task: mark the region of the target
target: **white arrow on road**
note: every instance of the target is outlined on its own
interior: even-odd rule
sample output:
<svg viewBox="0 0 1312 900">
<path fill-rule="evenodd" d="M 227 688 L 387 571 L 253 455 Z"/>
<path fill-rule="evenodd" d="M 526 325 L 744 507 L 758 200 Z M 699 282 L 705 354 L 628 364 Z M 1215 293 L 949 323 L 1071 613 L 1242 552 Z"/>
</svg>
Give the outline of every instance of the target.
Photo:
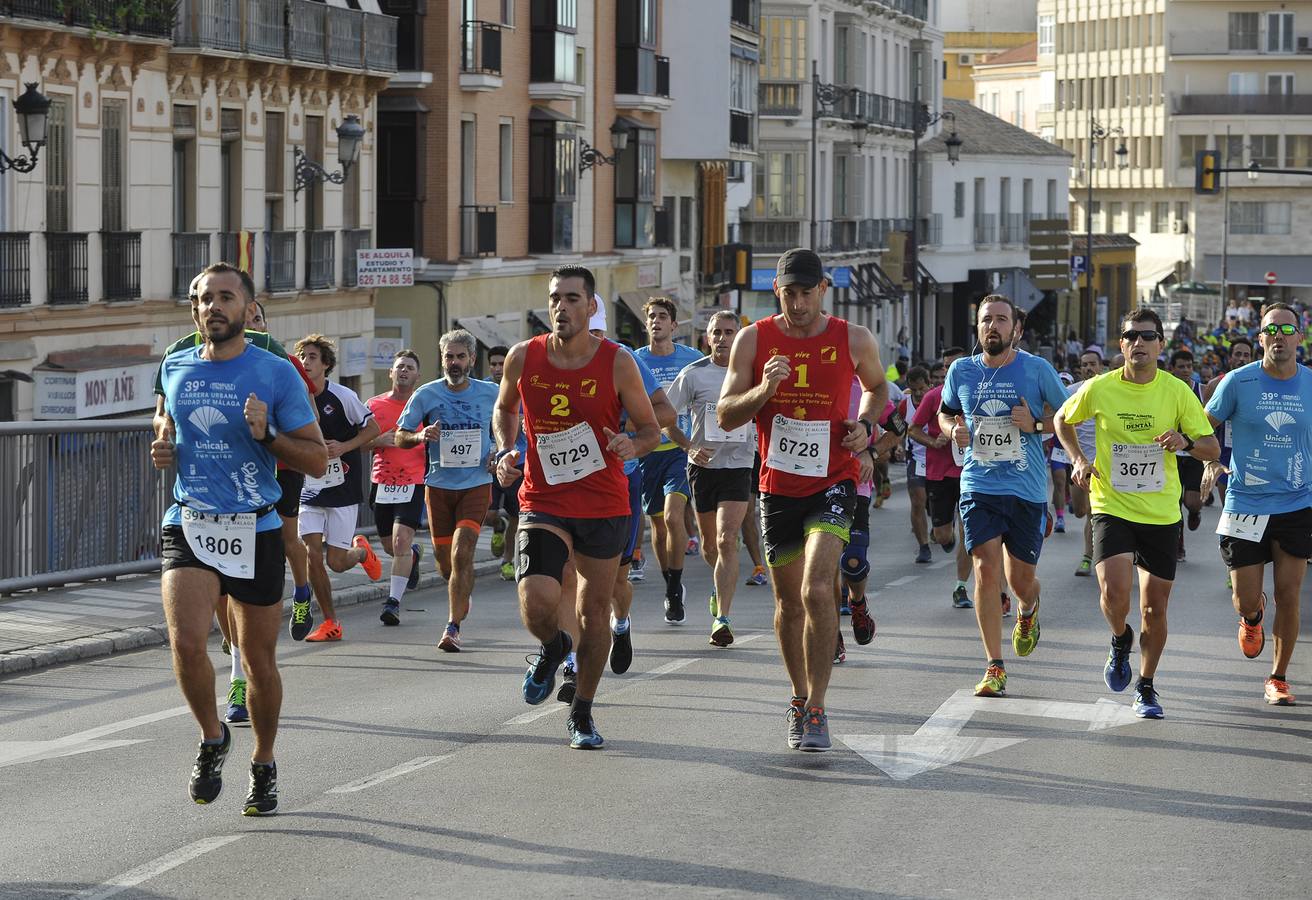
<svg viewBox="0 0 1312 900">
<path fill-rule="evenodd" d="M 1140 721 L 1129 707 L 1101 698 L 1093 703 L 975 697 L 970 689 L 962 689 L 947 699 L 913 735 L 859 735 L 839 736 L 840 741 L 895 780 L 903 781 L 922 773 L 1002 749 L 1021 742 L 1025 738 L 960 737 L 959 733 L 977 710 L 1032 717 L 1051 718 L 1088 722 L 1088 732 L 1100 731 Z"/>
<path fill-rule="evenodd" d="M 0 741 L 0 768 L 130 745 L 146 741 L 141 739 L 122 739 L 104 740 L 105 736 L 188 713 L 188 707 L 182 706 L 129 719 L 51 740 L 39 741 Z"/>
</svg>

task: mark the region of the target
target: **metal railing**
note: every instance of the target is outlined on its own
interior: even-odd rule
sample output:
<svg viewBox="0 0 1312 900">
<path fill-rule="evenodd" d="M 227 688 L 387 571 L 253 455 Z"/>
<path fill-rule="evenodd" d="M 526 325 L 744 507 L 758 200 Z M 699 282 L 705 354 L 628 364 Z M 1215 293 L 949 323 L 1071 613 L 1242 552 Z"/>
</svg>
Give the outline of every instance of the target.
<svg viewBox="0 0 1312 900">
<path fill-rule="evenodd" d="M 241 236 L 239 232 L 220 232 L 218 236 L 219 240 L 219 260 L 235 265 L 239 265 Z"/>
<path fill-rule="evenodd" d="M 372 71 L 395 72 L 398 67 L 397 59 L 398 17 L 387 15 L 366 14 L 364 21 L 364 52 L 365 68 Z"/>
<path fill-rule="evenodd" d="M 284 231 L 280 232 L 265 232 L 265 289 L 271 292 L 292 291 L 296 286 L 296 253 L 297 231 Z"/>
<path fill-rule="evenodd" d="M 1261 115 L 1265 116 L 1312 115 L 1312 93 L 1290 94 L 1172 94 L 1172 114 L 1185 116 L 1200 115 Z"/>
<path fill-rule="evenodd" d="M 47 278 L 47 300 L 50 305 L 70 305 L 88 302 L 88 239 L 86 233 L 46 232 Z"/>
<path fill-rule="evenodd" d="M 342 240 L 342 278 L 341 282 L 344 287 L 354 287 L 358 286 L 357 253 L 358 249 L 368 249 L 371 245 L 371 231 L 367 229 L 345 229 L 341 232 Z"/>
<path fill-rule="evenodd" d="M 330 65 L 342 67 L 357 68 L 363 67 L 363 16 L 367 14 L 357 10 L 329 5 L 326 23 L 327 57 Z"/>
<path fill-rule="evenodd" d="M 326 29 L 328 5 L 311 0 L 291 0 L 290 16 L 291 32 L 291 58 L 299 60 L 321 63 L 327 63 Z"/>
<path fill-rule="evenodd" d="M 974 242 L 977 247 L 990 245 L 996 242 L 996 215 L 991 213 L 984 213 L 975 215 L 974 224 Z"/>
<path fill-rule="evenodd" d="M 244 9 L 244 36 L 246 52 L 257 55 L 286 58 L 288 54 L 288 39 L 285 12 L 285 0 L 247 0 Z"/>
<path fill-rule="evenodd" d="M 461 47 L 461 72 L 501 75 L 501 44 L 502 40 L 501 27 L 495 24 L 477 20 L 462 22 Z"/>
<path fill-rule="evenodd" d="M 8 488 L 0 493 L 0 528 L 7 536 L 0 544 L 0 593 L 99 577 L 157 570 L 161 519 L 171 500 L 172 473 L 154 469 L 149 457 L 152 434 L 149 418 L 116 420 L 0 423 L 0 477 Z"/>
<path fill-rule="evenodd" d="M 924 246 L 940 246 L 942 242 L 942 213 L 935 213 L 921 219 L 919 225 L 919 243 Z"/>
<path fill-rule="evenodd" d="M 461 257 L 495 256 L 497 252 L 497 229 L 496 206 L 461 205 L 459 209 L 460 217 L 460 253 Z"/>
<path fill-rule="evenodd" d="M 755 144 L 753 123 L 754 115 L 750 113 L 730 110 L 730 126 L 729 133 L 731 146 L 742 149 L 752 149 Z"/>
<path fill-rule="evenodd" d="M 136 4 L 124 4 L 110 0 L 11 0 L 0 4 L 0 15 L 58 23 L 62 25 L 88 28 L 98 32 L 130 33 L 146 37 L 167 38 L 172 30 L 174 9 L 172 0 L 143 0 Z"/>
<path fill-rule="evenodd" d="M 807 85 L 803 82 L 761 82 L 758 87 L 759 99 L 758 114 L 764 116 L 785 116 L 792 117 L 799 116 L 802 111 L 802 91 Z"/>
<path fill-rule="evenodd" d="M 760 28 L 760 0 L 731 0 L 730 17 L 732 23 L 758 32 Z"/>
<path fill-rule="evenodd" d="M 0 308 L 14 308 L 27 305 L 31 303 L 30 284 L 30 232 L 0 232 Z"/>
<path fill-rule="evenodd" d="M 306 285 L 308 289 L 325 289 L 333 286 L 335 243 L 336 231 L 307 231 L 308 263 Z"/>
<path fill-rule="evenodd" d="M 822 253 L 851 252 L 862 248 L 859 241 L 860 223 L 856 220 L 822 220 L 817 222 L 816 251 Z"/>
<path fill-rule="evenodd" d="M 243 50 L 243 14 L 245 4 L 240 0 L 183 0 L 179 5 L 179 13 L 173 29 L 174 44 L 183 47 L 203 47 L 233 51 Z"/>
<path fill-rule="evenodd" d="M 1022 213 L 1007 213 L 1000 215 L 1001 225 L 1001 243 L 1005 245 L 1015 245 L 1027 243 L 1027 224 Z"/>
<path fill-rule="evenodd" d="M 655 96 L 666 98 L 670 98 L 670 58 L 658 55 L 655 58 Z"/>
<path fill-rule="evenodd" d="M 805 224 L 801 221 L 779 220 L 749 220 L 741 222 L 741 242 L 751 245 L 755 252 L 781 252 L 794 247 L 803 246 L 809 241 L 802 236 Z"/>
<path fill-rule="evenodd" d="M 172 238 L 172 260 L 173 266 L 172 295 L 179 299 L 186 299 L 191 280 L 203 269 L 210 264 L 210 242 L 208 233 L 173 233 Z"/>
<path fill-rule="evenodd" d="M 106 301 L 136 300 L 141 298 L 141 232 L 101 232 L 103 294 Z"/>
</svg>

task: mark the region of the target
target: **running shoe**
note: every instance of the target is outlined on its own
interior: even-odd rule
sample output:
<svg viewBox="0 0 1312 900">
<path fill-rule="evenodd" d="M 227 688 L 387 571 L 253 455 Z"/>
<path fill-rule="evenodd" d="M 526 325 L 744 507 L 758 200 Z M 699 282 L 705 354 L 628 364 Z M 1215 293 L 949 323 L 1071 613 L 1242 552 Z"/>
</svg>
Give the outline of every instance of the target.
<svg viewBox="0 0 1312 900">
<path fill-rule="evenodd" d="M 231 646 L 229 641 L 225 638 L 221 640 L 221 652 L 226 655 L 231 655 Z"/>
<path fill-rule="evenodd" d="M 243 812 L 244 816 L 268 816 L 276 814 L 278 805 L 277 769 L 275 763 L 262 764 L 251 763 L 249 789 Z"/>
<path fill-rule="evenodd" d="M 891 484 L 888 480 L 882 480 L 879 489 L 879 495 L 880 499 L 885 500 L 890 499 L 892 491 Z"/>
<path fill-rule="evenodd" d="M 746 585 L 751 586 L 761 586 L 767 584 L 767 578 L 764 566 L 755 566 L 753 572 L 746 581 Z"/>
<path fill-rule="evenodd" d="M 787 724 L 787 744 L 790 749 L 798 749 L 803 736 L 803 720 L 805 713 L 804 702 L 795 702 L 790 702 L 785 713 Z"/>
<path fill-rule="evenodd" d="M 221 723 L 222 733 L 222 743 L 216 744 L 199 743 L 199 751 L 190 777 L 189 788 L 190 796 L 196 804 L 208 804 L 217 799 L 222 790 L 222 782 L 221 771 L 232 744 L 231 732 L 225 724 Z"/>
<path fill-rule="evenodd" d="M 1088 577 L 1091 572 L 1092 561 L 1090 557 L 1086 556 L 1082 556 L 1081 561 L 1074 573 L 1075 576 Z"/>
<path fill-rule="evenodd" d="M 1018 612 L 1012 636 L 1013 648 L 1018 656 L 1024 657 L 1030 655 L 1036 647 L 1040 637 L 1040 628 L 1037 616 L 1038 605 L 1037 603 L 1029 616 Z"/>
<path fill-rule="evenodd" d="M 840 616 L 851 616 L 852 612 L 850 602 L 843 602 L 839 609 Z"/>
<path fill-rule="evenodd" d="M 462 647 L 461 634 L 459 626 L 452 622 L 448 622 L 443 634 L 438 643 L 438 649 L 447 652 L 460 652 Z"/>
<path fill-rule="evenodd" d="M 604 745 L 604 740 L 596 729 L 591 716 L 586 717 L 582 722 L 578 721 L 571 715 L 567 720 L 566 728 L 570 738 L 569 748 L 590 750 L 599 749 Z"/>
<path fill-rule="evenodd" d="M 632 621 L 629 627 L 623 634 L 612 631 L 612 644 L 609 657 L 610 667 L 614 674 L 625 674 L 630 667 L 633 659 L 632 635 Z"/>
<path fill-rule="evenodd" d="M 956 544 L 956 540 L 955 536 L 947 542 L 940 545 L 944 553 L 951 553 L 955 550 Z"/>
<path fill-rule="evenodd" d="M 640 582 L 645 580 L 645 571 L 646 565 L 645 558 L 640 556 L 635 556 L 631 563 L 628 578 L 629 582 Z"/>
<path fill-rule="evenodd" d="M 822 752 L 830 750 L 832 746 L 830 739 L 827 720 L 827 716 L 822 708 L 812 706 L 808 707 L 802 720 L 802 735 L 798 745 L 798 749 L 807 752 Z"/>
<path fill-rule="evenodd" d="M 292 600 L 292 614 L 289 624 L 289 632 L 292 639 L 296 641 L 304 641 L 314 625 L 314 619 L 311 608 L 311 601 L 307 599 L 303 601 Z"/>
<path fill-rule="evenodd" d="M 728 617 L 721 616 L 716 618 L 709 639 L 709 644 L 719 647 L 727 647 L 734 642 L 734 638 Z"/>
<path fill-rule="evenodd" d="M 851 602 L 852 613 L 851 622 L 854 638 L 858 645 L 868 645 L 873 639 L 876 632 L 876 624 L 868 609 L 868 601 L 863 599 Z"/>
<path fill-rule="evenodd" d="M 952 599 L 952 604 L 954 608 L 973 608 L 973 602 L 969 595 L 965 586 L 959 586 L 953 590 Z"/>
<path fill-rule="evenodd" d="M 389 598 L 384 601 L 382 613 L 380 615 L 380 621 L 386 626 L 395 626 L 399 625 L 399 601 L 393 598 Z"/>
<path fill-rule="evenodd" d="M 1008 594 L 1005 591 L 1001 593 L 1001 599 L 1002 617 L 1005 618 L 1011 616 L 1012 602 Z"/>
<path fill-rule="evenodd" d="M 710 595 L 708 605 L 710 614 L 712 618 L 717 618 L 719 615 L 718 598 L 713 590 Z"/>
<path fill-rule="evenodd" d="M 841 664 L 845 662 L 846 658 L 845 644 L 842 636 L 841 631 L 837 635 L 835 654 L 833 660 L 834 664 Z"/>
<path fill-rule="evenodd" d="M 1005 692 L 1007 676 L 1004 668 L 1000 666 L 991 665 L 987 667 L 986 672 L 982 680 L 975 685 L 974 696 L 993 697 L 1000 697 L 1005 696 Z"/>
<path fill-rule="evenodd" d="M 420 564 L 423 554 L 423 547 L 417 543 L 412 543 L 411 547 L 412 559 L 412 564 L 411 571 L 407 579 L 407 590 L 414 590 L 418 587 L 421 574 L 421 568 Z"/>
<path fill-rule="evenodd" d="M 509 562 L 503 562 L 500 567 L 500 576 L 503 581 L 513 581 L 515 578 L 515 567 L 513 563 Z"/>
<path fill-rule="evenodd" d="M 1199 527 L 1201 523 L 1201 511 L 1189 511 L 1187 519 L 1187 526 L 1190 531 L 1196 531 Z"/>
<path fill-rule="evenodd" d="M 1066 530 L 1064 514 L 1059 512 L 1055 517 L 1054 532 L 1064 534 Z"/>
<path fill-rule="evenodd" d="M 1264 686 L 1264 695 L 1266 703 L 1272 705 L 1283 705 L 1288 706 L 1295 705 L 1295 699 L 1286 681 L 1273 677 L 1267 677 Z"/>
<path fill-rule="evenodd" d="M 686 556 L 697 556 L 700 552 L 700 542 L 698 537 L 694 536 L 689 538 L 685 553 Z"/>
<path fill-rule="evenodd" d="M 1251 625 L 1240 615 L 1237 636 L 1240 649 L 1244 656 L 1251 659 L 1256 658 L 1260 655 L 1264 647 L 1265 637 L 1262 617 L 1255 625 Z M 1260 602 L 1259 613 L 1264 613 L 1267 598 L 1263 591 Z"/>
<path fill-rule="evenodd" d="M 491 537 L 491 551 L 494 557 L 499 557 L 503 554 L 505 547 L 505 536 L 503 532 L 495 531 Z"/>
<path fill-rule="evenodd" d="M 1116 639 L 1112 639 L 1109 654 L 1104 667 L 1104 680 L 1109 689 L 1116 692 L 1124 691 L 1131 681 L 1132 675 L 1129 662 L 1129 658 L 1134 636 L 1132 629 L 1127 623 L 1127 631 L 1123 646 L 1119 645 Z"/>
<path fill-rule="evenodd" d="M 577 675 L 576 668 L 567 661 L 562 670 L 562 682 L 556 696 L 558 701 L 567 704 L 572 704 L 577 690 Z"/>
<path fill-rule="evenodd" d="M 667 596 L 665 603 L 665 622 L 670 625 L 677 626 L 684 625 L 686 618 L 684 607 L 684 601 L 686 597 L 686 586 L 680 584 L 680 596 L 672 598 Z"/>
<path fill-rule="evenodd" d="M 328 619 L 323 622 L 312 632 L 305 637 L 306 642 L 337 642 L 343 639 L 343 631 L 339 622 L 333 619 Z"/>
<path fill-rule="evenodd" d="M 1132 708 L 1133 712 L 1140 718 L 1162 719 L 1164 715 L 1157 693 L 1152 685 L 1140 683 L 1136 686 Z"/>
<path fill-rule="evenodd" d="M 228 698 L 228 704 L 225 716 L 225 722 L 232 724 L 243 724 L 249 722 L 249 714 L 246 703 L 247 683 L 243 677 L 231 680 Z"/>
<path fill-rule="evenodd" d="M 932 562 L 932 555 L 931 550 L 928 544 L 921 544 L 914 561 L 918 564 L 927 564 Z"/>
<path fill-rule="evenodd" d="M 555 685 L 555 676 L 557 668 L 573 648 L 573 641 L 567 633 L 561 632 L 564 645 L 562 656 L 553 659 L 547 655 L 544 647 L 539 647 L 539 652 L 526 657 L 529 666 L 524 677 L 522 687 L 524 700 L 531 705 L 539 705 L 550 696 Z"/>
<path fill-rule="evenodd" d="M 370 579 L 374 581 L 380 580 L 382 576 L 382 570 L 381 563 L 372 548 L 367 537 L 358 534 L 353 541 L 353 546 L 365 551 L 365 556 L 360 565 Z"/>
</svg>

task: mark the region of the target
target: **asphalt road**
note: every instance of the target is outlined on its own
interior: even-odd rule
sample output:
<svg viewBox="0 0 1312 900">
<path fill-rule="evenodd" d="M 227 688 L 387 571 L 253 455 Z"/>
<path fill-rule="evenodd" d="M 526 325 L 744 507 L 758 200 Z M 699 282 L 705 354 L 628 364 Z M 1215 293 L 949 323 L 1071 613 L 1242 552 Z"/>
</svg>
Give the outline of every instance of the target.
<svg viewBox="0 0 1312 900">
<path fill-rule="evenodd" d="M 372 606 L 345 611 L 346 642 L 336 645 L 281 644 L 286 697 L 278 748 L 282 812 L 263 821 L 241 817 L 250 731 L 238 728 L 220 801 L 204 808 L 190 803 L 185 788 L 198 734 L 175 688 L 165 649 L 139 651 L 0 680 L 0 897 L 160 897 L 737 896 L 1307 897 L 1312 887 L 1305 865 L 1312 822 L 1312 727 L 1307 706 L 1268 708 L 1260 697 L 1271 645 L 1258 662 L 1241 658 L 1209 509 L 1175 585 L 1169 643 L 1157 680 L 1167 718 L 1153 723 L 1128 716 L 1129 695 L 1108 693 L 1100 676 L 1108 639 L 1092 579 L 1072 577 L 1081 547 L 1076 531 L 1050 539 L 1042 558 L 1042 640 L 1031 658 L 1009 661 L 1009 698 L 980 702 L 968 697 L 985 664 L 972 612 L 950 608 L 951 566 L 937 549 L 933 566 L 916 565 L 902 493 L 873 515 L 876 641 L 861 649 L 848 637 L 848 661 L 836 671 L 829 701 L 835 752 L 808 756 L 785 748 L 783 711 L 788 688 L 772 634 L 770 589 L 742 587 L 733 614 L 738 643 L 726 651 L 707 646 L 709 573 L 699 561 L 688 565 L 690 625 L 674 629 L 661 622 L 659 577 L 638 585 L 633 670 L 603 679 L 595 716 L 607 747 L 591 754 L 567 749 L 562 704 L 527 707 L 518 691 L 530 640 L 519 623 L 511 584 L 480 579 L 462 654 L 440 654 L 434 646 L 445 618 L 445 594 L 431 589 L 406 597 L 402 627 L 383 629 Z M 1312 649 L 1301 645 L 1288 679 L 1312 704 Z M 226 660 L 215 642 L 216 698 L 226 694 Z"/>
</svg>

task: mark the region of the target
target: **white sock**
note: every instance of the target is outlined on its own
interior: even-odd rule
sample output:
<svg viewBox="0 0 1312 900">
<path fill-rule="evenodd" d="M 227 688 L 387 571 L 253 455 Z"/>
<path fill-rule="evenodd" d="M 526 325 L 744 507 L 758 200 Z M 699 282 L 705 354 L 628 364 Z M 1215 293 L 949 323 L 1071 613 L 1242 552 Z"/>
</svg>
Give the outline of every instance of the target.
<svg viewBox="0 0 1312 900">
<path fill-rule="evenodd" d="M 402 599 L 406 590 L 408 580 L 407 576 L 400 576 L 392 575 L 390 581 L 390 598 L 399 601 Z"/>
<path fill-rule="evenodd" d="M 240 651 L 236 645 L 231 645 L 230 649 L 231 655 L 231 680 L 245 679 L 244 672 L 241 662 Z"/>
<path fill-rule="evenodd" d="M 565 664 L 571 667 L 576 668 L 576 653 L 572 651 L 566 656 Z"/>
</svg>

